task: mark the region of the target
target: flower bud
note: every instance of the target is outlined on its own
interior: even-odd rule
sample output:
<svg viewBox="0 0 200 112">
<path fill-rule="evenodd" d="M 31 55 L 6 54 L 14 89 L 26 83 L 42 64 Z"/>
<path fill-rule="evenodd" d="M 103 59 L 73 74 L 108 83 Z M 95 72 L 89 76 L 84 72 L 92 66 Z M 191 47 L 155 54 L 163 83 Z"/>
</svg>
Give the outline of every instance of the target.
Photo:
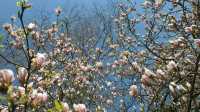
<svg viewBox="0 0 200 112">
<path fill-rule="evenodd" d="M 186 82 L 186 86 L 189 91 L 190 91 L 192 87 L 190 83 L 188 82 Z"/>
<path fill-rule="evenodd" d="M 129 94 L 132 96 L 137 96 L 137 86 L 136 85 L 132 85 L 131 87 L 130 85 L 130 89 Z"/>
<path fill-rule="evenodd" d="M 26 81 L 28 76 L 28 72 L 26 68 L 20 67 L 18 70 L 18 77 L 19 81 L 22 85 L 25 84 Z"/>
<path fill-rule="evenodd" d="M 8 69 L 1 69 L 0 72 L 0 88 L 5 89 L 7 89 L 11 84 L 13 80 L 14 82 L 14 74 L 12 70 Z"/>
<path fill-rule="evenodd" d="M 62 10 L 60 7 L 57 7 L 55 10 L 56 15 L 59 16 L 61 14 Z"/>
<path fill-rule="evenodd" d="M 144 74 L 143 76 L 142 74 L 141 82 L 144 86 L 148 86 L 149 85 L 151 80 L 149 76 Z"/>
<path fill-rule="evenodd" d="M 175 97 L 176 93 L 175 88 L 177 85 L 176 86 L 175 82 L 170 82 L 169 87 L 169 89 L 173 96 L 174 95 Z"/>
</svg>

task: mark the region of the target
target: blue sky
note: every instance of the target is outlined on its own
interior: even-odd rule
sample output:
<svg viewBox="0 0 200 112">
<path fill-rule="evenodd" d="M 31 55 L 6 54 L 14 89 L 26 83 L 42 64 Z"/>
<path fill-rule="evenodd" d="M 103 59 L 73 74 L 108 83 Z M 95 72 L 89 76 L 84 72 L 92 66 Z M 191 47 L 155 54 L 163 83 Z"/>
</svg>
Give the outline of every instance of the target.
<svg viewBox="0 0 200 112">
<path fill-rule="evenodd" d="M 34 15 L 38 15 L 38 13 L 42 10 L 46 10 L 50 12 L 53 12 L 54 8 L 58 6 L 67 7 L 77 5 L 83 6 L 88 8 L 92 6 L 93 2 L 94 3 L 101 5 L 104 4 L 106 0 L 30 0 L 32 5 L 33 5 L 33 7 L 30 12 L 29 10 L 29 15 L 32 15 L 34 18 Z M 7 22 L 12 15 L 16 15 L 17 10 L 16 3 L 17 0 L 0 0 L 0 23 Z"/>
</svg>

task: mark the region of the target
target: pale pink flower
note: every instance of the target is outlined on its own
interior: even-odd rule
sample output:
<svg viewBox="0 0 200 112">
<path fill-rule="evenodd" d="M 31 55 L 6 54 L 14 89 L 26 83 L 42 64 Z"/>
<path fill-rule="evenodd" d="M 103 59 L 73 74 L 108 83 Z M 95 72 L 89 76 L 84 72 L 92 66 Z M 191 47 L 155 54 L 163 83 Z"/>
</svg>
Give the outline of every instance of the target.
<svg viewBox="0 0 200 112">
<path fill-rule="evenodd" d="M 194 39 L 194 43 L 195 43 L 197 47 L 200 47 L 200 39 Z"/>
<path fill-rule="evenodd" d="M 18 87 L 19 93 L 20 95 L 24 95 L 25 93 L 25 88 L 20 86 Z"/>
<path fill-rule="evenodd" d="M 74 104 L 73 107 L 75 111 L 76 112 L 86 112 L 87 110 L 85 104 Z"/>
<path fill-rule="evenodd" d="M 174 95 L 175 97 L 176 93 L 175 89 L 177 85 L 176 86 L 175 82 L 170 82 L 169 87 L 169 89 L 173 96 Z"/>
<path fill-rule="evenodd" d="M 148 8 L 152 6 L 152 2 L 148 1 L 144 1 L 142 4 L 143 7 L 144 5 L 144 8 Z"/>
<path fill-rule="evenodd" d="M 38 104 L 44 103 L 48 100 L 48 96 L 47 93 L 43 92 L 43 93 L 40 92 L 39 94 L 37 90 L 34 90 L 31 95 L 32 101 L 32 105 L 35 106 L 40 105 Z"/>
<path fill-rule="evenodd" d="M 167 70 L 170 71 L 177 68 L 177 64 L 173 61 L 170 61 L 167 66 Z"/>
<path fill-rule="evenodd" d="M 149 85 L 151 80 L 149 76 L 145 74 L 143 74 L 141 78 L 141 82 L 144 86 L 148 86 Z"/>
<path fill-rule="evenodd" d="M 157 69 L 156 74 L 157 78 L 160 79 L 164 80 L 166 76 L 165 77 L 165 72 L 163 70 L 159 69 Z"/>
<path fill-rule="evenodd" d="M 192 33 L 192 27 L 191 26 L 189 27 L 185 27 L 184 31 L 185 29 L 185 32 L 190 33 Z"/>
<path fill-rule="evenodd" d="M 46 62 L 47 54 L 45 53 L 37 53 L 35 60 L 36 66 L 39 67 L 43 67 L 44 66 Z"/>
<path fill-rule="evenodd" d="M 152 71 L 146 68 L 144 68 L 144 74 L 148 76 L 156 76 L 156 74 Z"/>
<path fill-rule="evenodd" d="M 14 74 L 12 70 L 8 69 L 1 69 L 0 72 L 0 87 L 5 88 L 3 89 L 7 89 L 10 84 L 11 86 L 12 81 L 14 81 Z"/>
<path fill-rule="evenodd" d="M 70 112 L 70 109 L 68 103 L 64 102 L 66 103 L 62 103 L 63 107 L 63 112 Z"/>
<path fill-rule="evenodd" d="M 26 81 L 28 76 L 28 72 L 26 68 L 21 67 L 19 68 L 18 69 L 18 78 L 21 84 L 23 85 Z"/>
<path fill-rule="evenodd" d="M 132 96 L 137 96 L 137 92 L 138 94 L 137 89 L 137 85 L 134 85 L 130 86 L 130 89 L 129 94 Z"/>
<path fill-rule="evenodd" d="M 188 82 L 186 82 L 186 86 L 189 91 L 190 91 L 192 87 L 190 83 Z"/>
<path fill-rule="evenodd" d="M 30 30 L 31 31 L 37 27 L 36 24 L 32 23 L 29 23 L 27 27 L 29 31 Z"/>
</svg>

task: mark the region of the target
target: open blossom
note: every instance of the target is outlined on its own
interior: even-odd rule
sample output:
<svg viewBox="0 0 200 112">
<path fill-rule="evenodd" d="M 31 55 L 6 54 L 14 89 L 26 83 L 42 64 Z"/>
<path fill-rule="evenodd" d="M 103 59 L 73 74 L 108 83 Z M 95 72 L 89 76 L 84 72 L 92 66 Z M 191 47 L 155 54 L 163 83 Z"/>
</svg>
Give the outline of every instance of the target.
<svg viewBox="0 0 200 112">
<path fill-rule="evenodd" d="M 130 85 L 130 89 L 129 94 L 132 96 L 137 96 L 137 86 L 136 85 L 132 85 L 131 87 Z"/>
<path fill-rule="evenodd" d="M 85 104 L 74 104 L 73 107 L 75 111 L 76 112 L 86 112 L 87 110 Z"/>
<path fill-rule="evenodd" d="M 12 31 L 12 25 L 7 23 L 3 25 L 3 28 L 9 33 L 13 32 Z"/>
<path fill-rule="evenodd" d="M 81 70 L 85 72 L 88 72 L 92 70 L 92 66 L 89 65 L 85 66 L 81 65 L 80 67 L 80 71 Z"/>
<path fill-rule="evenodd" d="M 36 57 L 33 62 L 35 63 L 36 67 L 43 67 L 44 66 L 46 62 L 47 54 L 45 53 L 37 53 Z"/>
<path fill-rule="evenodd" d="M 152 6 L 152 2 L 149 1 L 145 1 L 142 3 L 142 7 L 143 6 L 146 8 L 148 8 Z"/>
<path fill-rule="evenodd" d="M 159 69 L 157 69 L 156 74 L 157 78 L 158 78 L 162 80 L 164 80 L 166 76 L 165 77 L 165 72 L 163 70 Z"/>
<path fill-rule="evenodd" d="M 19 82 L 23 85 L 27 79 L 28 75 L 28 72 L 26 68 L 21 67 L 19 68 L 18 69 L 18 76 Z"/>
<path fill-rule="evenodd" d="M 29 23 L 28 27 L 27 25 L 28 30 L 32 31 L 32 30 L 36 28 L 36 24 L 32 23 Z"/>
<path fill-rule="evenodd" d="M 194 42 L 197 47 L 200 47 L 200 39 L 194 39 Z"/>
<path fill-rule="evenodd" d="M 192 27 L 185 27 L 185 30 L 184 28 L 185 32 L 190 33 L 192 32 Z"/>
<path fill-rule="evenodd" d="M 8 85 L 9 87 L 14 79 L 14 74 L 12 70 L 8 69 L 1 69 L 0 72 L 0 88 L 7 89 L 8 87 Z"/>
<path fill-rule="evenodd" d="M 145 74 L 143 74 L 141 78 L 141 82 L 144 86 L 148 86 L 149 85 L 151 80 L 149 76 Z"/>
<path fill-rule="evenodd" d="M 48 96 L 47 93 L 43 92 L 44 93 L 39 92 L 36 90 L 34 90 L 31 95 L 32 101 L 32 105 L 35 106 L 39 105 L 46 102 L 48 100 Z"/>
<path fill-rule="evenodd" d="M 177 64 L 173 61 L 170 61 L 167 66 L 167 70 L 170 71 L 177 68 Z"/>
<path fill-rule="evenodd" d="M 186 27 L 184 28 L 185 32 L 189 33 L 193 33 L 197 28 L 197 26 L 196 25 L 192 25 L 188 27 Z"/>
<path fill-rule="evenodd" d="M 96 62 L 96 67 L 98 68 L 102 68 L 103 67 L 103 63 L 101 62 Z"/>
<path fill-rule="evenodd" d="M 22 48 L 23 46 L 23 39 L 17 36 L 15 39 L 14 47 L 17 48 Z"/>
<path fill-rule="evenodd" d="M 70 112 L 70 109 L 68 103 L 64 102 L 63 104 L 62 102 L 63 108 L 63 112 Z"/>
<path fill-rule="evenodd" d="M 20 96 L 24 95 L 25 93 L 25 88 L 20 86 L 18 88 Z"/>
<path fill-rule="evenodd" d="M 159 8 L 162 4 L 164 1 L 165 0 L 155 0 L 155 8 Z"/>
<path fill-rule="evenodd" d="M 186 86 L 189 91 L 190 91 L 192 87 L 190 83 L 188 82 L 186 82 Z"/>
<path fill-rule="evenodd" d="M 144 68 L 144 74 L 148 76 L 156 76 L 156 74 L 152 71 L 146 68 Z"/>
</svg>

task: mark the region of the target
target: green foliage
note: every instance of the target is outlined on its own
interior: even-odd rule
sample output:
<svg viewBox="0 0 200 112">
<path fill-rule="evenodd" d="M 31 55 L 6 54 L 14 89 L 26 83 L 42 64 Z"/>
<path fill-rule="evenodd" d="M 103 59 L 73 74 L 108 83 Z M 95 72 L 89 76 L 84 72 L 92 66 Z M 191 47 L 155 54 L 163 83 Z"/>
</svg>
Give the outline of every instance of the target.
<svg viewBox="0 0 200 112">
<path fill-rule="evenodd" d="M 20 0 L 16 2 L 16 6 L 18 7 L 22 7 L 26 9 L 31 9 L 32 7 L 32 6 L 28 4 L 29 0 Z"/>
<path fill-rule="evenodd" d="M 3 48 L 5 47 L 1 44 L 2 40 L 3 42 L 4 37 L 1 33 L 0 35 L 0 50 Z"/>
<path fill-rule="evenodd" d="M 63 107 L 61 103 L 57 100 L 54 101 L 55 109 L 58 111 L 62 111 Z"/>
</svg>

